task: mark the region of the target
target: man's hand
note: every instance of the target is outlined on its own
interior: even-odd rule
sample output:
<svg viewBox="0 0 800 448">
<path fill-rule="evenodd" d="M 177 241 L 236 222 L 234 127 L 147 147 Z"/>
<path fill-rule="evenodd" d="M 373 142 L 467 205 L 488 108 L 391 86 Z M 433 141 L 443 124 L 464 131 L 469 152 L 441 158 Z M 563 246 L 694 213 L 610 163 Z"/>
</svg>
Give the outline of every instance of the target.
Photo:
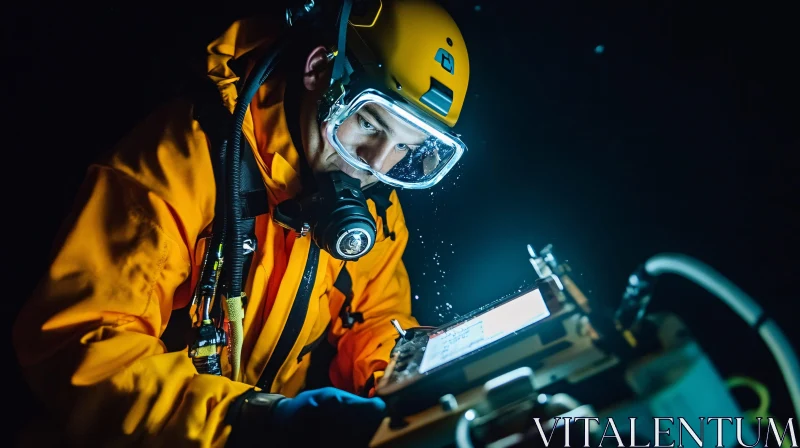
<svg viewBox="0 0 800 448">
<path fill-rule="evenodd" d="M 364 398 L 333 387 L 327 387 L 300 393 L 294 398 L 286 398 L 277 402 L 272 412 L 272 427 L 275 432 L 281 434 L 281 439 L 290 446 L 335 446 L 366 447 L 377 430 L 385 414 L 385 404 L 380 398 Z"/>
</svg>

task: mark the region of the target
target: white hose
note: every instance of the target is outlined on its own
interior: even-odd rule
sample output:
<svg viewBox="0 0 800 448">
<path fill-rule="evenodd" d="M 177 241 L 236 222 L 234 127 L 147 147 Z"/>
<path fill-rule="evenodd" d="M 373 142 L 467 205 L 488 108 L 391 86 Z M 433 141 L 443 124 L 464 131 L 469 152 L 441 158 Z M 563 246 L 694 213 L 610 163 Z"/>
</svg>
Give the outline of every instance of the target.
<svg viewBox="0 0 800 448">
<path fill-rule="evenodd" d="M 459 419 L 456 426 L 455 436 L 456 448 L 475 448 L 471 441 L 470 430 L 470 423 L 475 417 L 475 411 L 472 409 L 468 409 Z"/>
<path fill-rule="evenodd" d="M 723 301 L 752 327 L 761 324 L 757 330 L 774 357 L 782 373 L 794 407 L 795 417 L 800 416 L 800 363 L 790 343 L 775 321 L 769 318 L 765 318 L 761 307 L 747 294 L 722 275 L 706 264 L 691 257 L 681 254 L 664 253 L 654 256 L 647 260 L 644 267 L 647 273 L 654 277 L 666 273 L 676 274 L 686 278 L 696 283 Z"/>
</svg>

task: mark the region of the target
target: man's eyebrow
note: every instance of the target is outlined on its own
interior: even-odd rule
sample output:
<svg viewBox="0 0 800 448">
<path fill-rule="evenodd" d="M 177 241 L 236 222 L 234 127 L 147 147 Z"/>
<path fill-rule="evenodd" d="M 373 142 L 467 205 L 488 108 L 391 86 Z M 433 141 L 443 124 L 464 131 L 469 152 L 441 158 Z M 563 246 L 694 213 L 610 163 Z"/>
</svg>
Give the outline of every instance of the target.
<svg viewBox="0 0 800 448">
<path fill-rule="evenodd" d="M 394 135 L 395 133 L 391 126 L 389 126 L 383 118 L 370 106 L 364 107 L 364 111 L 369 114 L 372 118 L 376 120 L 381 127 L 390 135 Z"/>
</svg>

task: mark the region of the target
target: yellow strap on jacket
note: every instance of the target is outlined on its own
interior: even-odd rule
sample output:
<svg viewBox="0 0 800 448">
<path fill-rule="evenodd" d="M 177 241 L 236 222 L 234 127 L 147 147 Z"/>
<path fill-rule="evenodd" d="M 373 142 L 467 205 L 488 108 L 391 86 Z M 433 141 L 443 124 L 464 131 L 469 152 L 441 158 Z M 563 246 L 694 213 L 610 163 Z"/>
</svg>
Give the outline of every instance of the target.
<svg viewBox="0 0 800 448">
<path fill-rule="evenodd" d="M 273 242 L 285 235 L 265 214 L 255 221 L 259 247 L 253 259 L 247 290 L 241 372 L 238 382 L 225 376 L 197 375 L 186 350 L 169 353 L 160 338 L 169 323 L 173 309 L 186 303 L 175 300 L 176 291 L 189 291 L 199 272 L 205 231 L 212 224 L 216 194 L 207 138 L 192 117 L 191 103 L 176 99 L 153 113 L 120 142 L 106 161 L 90 166 L 71 217 L 55 243 L 52 264 L 14 323 L 13 343 L 25 376 L 52 416 L 46 429 L 77 445 L 223 446 L 231 430 L 223 421 L 231 401 L 254 386 L 271 358 L 308 267 L 311 239 L 301 237 L 294 244 L 267 320 L 261 315 L 275 258 Z M 274 362 L 279 366 L 268 391 L 292 396 L 302 389 L 309 359 L 298 355 L 329 328 L 328 340 L 339 349 L 329 371 L 335 386 L 359 393 L 373 373 L 384 369 L 396 335 L 389 319 L 397 319 L 406 327 L 418 325 L 410 313 L 410 284 L 401 258 L 409 237 L 397 196 L 393 192 L 385 219 L 397 238 L 379 238 L 372 252 L 357 262 L 346 264 L 353 281 L 352 309 L 363 314 L 364 321 L 347 330 L 336 317 L 345 298 L 332 286 L 344 264 L 320 250 L 309 285 L 310 296 L 303 326 L 287 357 Z M 243 129 L 258 161 L 274 207 L 276 198 L 297 194 L 299 187 L 299 157 L 287 130 L 283 107 L 283 81 L 278 76 L 263 86 L 254 100 Z M 231 111 L 236 100 L 235 75 L 225 63 L 271 40 L 265 33 L 278 28 L 262 21 L 239 21 L 208 47 L 208 73 Z M 256 142 L 256 127 L 268 137 Z M 223 364 L 224 375 L 230 375 L 231 365 Z"/>
</svg>

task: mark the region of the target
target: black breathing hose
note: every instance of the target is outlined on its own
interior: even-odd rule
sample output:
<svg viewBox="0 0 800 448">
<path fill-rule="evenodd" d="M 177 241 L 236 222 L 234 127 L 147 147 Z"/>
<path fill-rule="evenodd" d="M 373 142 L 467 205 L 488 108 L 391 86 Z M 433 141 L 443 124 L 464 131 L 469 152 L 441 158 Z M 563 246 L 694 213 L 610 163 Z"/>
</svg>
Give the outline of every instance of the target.
<svg viewBox="0 0 800 448">
<path fill-rule="evenodd" d="M 230 232 L 226 249 L 227 292 L 229 297 L 239 296 L 243 292 L 242 277 L 244 257 L 243 246 L 244 235 L 241 227 L 242 217 L 242 210 L 240 193 L 241 183 L 240 174 L 242 127 L 250 102 L 259 88 L 274 69 L 281 54 L 294 35 L 293 26 L 280 37 L 273 47 L 258 63 L 247 78 L 244 86 L 238 97 L 233 116 L 233 129 L 229 140 L 230 151 L 227 169 L 227 179 L 230 183 L 227 187 L 230 224 Z"/>
</svg>

